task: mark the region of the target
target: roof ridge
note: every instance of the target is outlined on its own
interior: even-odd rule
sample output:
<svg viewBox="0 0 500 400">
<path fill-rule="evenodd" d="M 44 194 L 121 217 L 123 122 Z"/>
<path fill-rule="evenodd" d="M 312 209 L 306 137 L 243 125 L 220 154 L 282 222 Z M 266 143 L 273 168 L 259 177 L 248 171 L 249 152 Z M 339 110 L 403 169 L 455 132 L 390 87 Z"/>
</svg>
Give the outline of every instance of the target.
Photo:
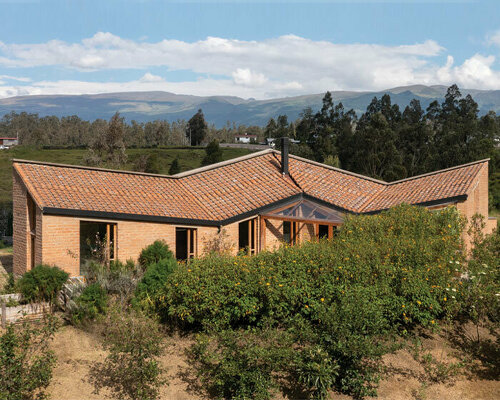
<svg viewBox="0 0 500 400">
<path fill-rule="evenodd" d="M 426 173 L 402 179 L 395 181 L 389 182 L 388 185 L 391 185 L 400 183 L 416 179 L 419 179 L 423 177 L 434 175 L 465 167 L 473 165 L 490 161 L 490 157 L 485 159 L 479 160 L 459 165 L 439 170 Z"/>
<path fill-rule="evenodd" d="M 371 181 L 377 183 L 387 185 L 390 183 L 380 180 L 346 170 L 328 165 L 315 161 L 298 156 L 291 154 L 290 153 L 289 157 L 318 166 L 348 175 L 354 176 L 359 178 Z M 271 150 L 274 152 L 280 154 L 280 152 L 276 150 Z"/>
<path fill-rule="evenodd" d="M 173 175 L 168 177 L 177 179 L 182 178 L 196 174 L 228 165 L 247 160 L 252 158 L 261 156 L 269 153 L 273 151 L 272 149 L 267 149 L 252 153 L 242 156 L 223 161 L 213 164 L 193 169 Z"/>
<path fill-rule="evenodd" d="M 85 170 L 98 171 L 105 172 L 126 174 L 147 176 L 167 178 L 174 178 L 174 176 L 162 174 L 156 174 L 137 171 L 124 170 L 110 169 L 100 167 L 96 167 L 58 163 L 49 162 L 34 160 L 17 159 L 13 159 L 12 162 L 15 163 L 28 164 L 32 164 L 64 168 L 69 168 Z"/>
</svg>

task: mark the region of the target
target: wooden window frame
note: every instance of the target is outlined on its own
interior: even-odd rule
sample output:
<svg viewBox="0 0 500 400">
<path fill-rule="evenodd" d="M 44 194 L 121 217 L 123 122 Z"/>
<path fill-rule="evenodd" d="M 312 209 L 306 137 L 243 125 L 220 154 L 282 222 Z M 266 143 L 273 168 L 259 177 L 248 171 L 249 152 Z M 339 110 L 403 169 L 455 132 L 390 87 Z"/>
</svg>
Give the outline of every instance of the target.
<svg viewBox="0 0 500 400">
<path fill-rule="evenodd" d="M 247 248 L 248 254 L 253 255 L 257 254 L 259 246 L 259 217 L 252 217 L 252 218 L 239 222 L 238 229 L 241 224 L 247 224 L 248 239 L 248 246 Z M 239 236 L 238 241 L 239 243 Z M 241 250 L 243 249 L 238 249 Z"/>
<path fill-rule="evenodd" d="M 180 229 L 185 229 L 187 238 L 186 246 L 187 252 L 186 250 L 187 260 L 189 260 L 198 257 L 198 228 L 194 228 L 191 226 L 175 226 L 175 230 Z M 178 256 L 177 249 L 175 255 L 177 259 Z M 177 235 L 176 233 L 175 238 L 177 242 Z M 177 243 L 175 243 L 175 247 L 177 248 Z"/>
</svg>

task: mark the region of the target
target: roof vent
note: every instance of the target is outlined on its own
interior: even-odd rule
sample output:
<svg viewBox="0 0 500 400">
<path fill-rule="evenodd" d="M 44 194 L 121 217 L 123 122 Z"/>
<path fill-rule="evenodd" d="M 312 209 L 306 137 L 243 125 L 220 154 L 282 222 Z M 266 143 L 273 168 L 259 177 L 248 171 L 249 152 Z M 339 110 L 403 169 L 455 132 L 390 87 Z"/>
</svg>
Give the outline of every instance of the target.
<svg viewBox="0 0 500 400">
<path fill-rule="evenodd" d="M 289 175 L 289 138 L 287 137 L 282 137 L 281 140 L 281 170 L 283 175 Z"/>
</svg>

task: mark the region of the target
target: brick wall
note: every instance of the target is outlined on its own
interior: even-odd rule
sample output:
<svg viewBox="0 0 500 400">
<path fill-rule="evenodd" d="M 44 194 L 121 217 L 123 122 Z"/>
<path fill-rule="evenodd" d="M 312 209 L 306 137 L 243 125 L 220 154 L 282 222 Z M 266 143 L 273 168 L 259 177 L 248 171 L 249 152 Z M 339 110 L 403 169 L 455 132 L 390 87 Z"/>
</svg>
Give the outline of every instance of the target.
<svg viewBox="0 0 500 400">
<path fill-rule="evenodd" d="M 485 233 L 491 233 L 497 220 L 488 220 L 488 200 L 489 202 L 488 193 L 488 164 L 484 164 L 476 181 L 471 187 L 469 191 L 467 200 L 462 202 L 457 203 L 457 209 L 470 221 L 473 215 L 477 213 L 483 216 L 486 222 Z M 467 249 L 469 249 L 471 244 L 470 239 L 466 233 L 467 228 L 464 233 L 464 241 Z"/>
<path fill-rule="evenodd" d="M 164 240 L 175 255 L 175 229 L 177 225 L 158 223 L 100 219 L 96 220 L 66 216 L 43 215 L 43 241 L 42 254 L 43 262 L 52 265 L 56 265 L 73 275 L 78 275 L 80 267 L 80 221 L 88 221 L 117 223 L 117 236 L 116 240 L 117 252 L 117 258 L 122 261 L 130 259 L 136 261 L 142 249 L 156 240 Z M 203 254 L 203 240 L 219 232 L 217 227 L 193 227 L 198 229 L 198 254 Z"/>
<path fill-rule="evenodd" d="M 27 206 L 26 189 L 17 173 L 14 171 L 13 178 L 13 270 L 14 274 L 21 274 L 26 271 L 27 261 L 27 226 L 28 222 L 27 211 Z"/>
<path fill-rule="evenodd" d="M 30 268 L 31 260 L 31 237 L 29 225 L 28 202 L 28 193 L 26 188 L 18 174 L 14 171 L 13 178 L 13 273 L 20 276 Z M 35 258 L 34 256 L 35 265 L 42 263 L 42 214 L 40 209 L 36 205 L 35 210 L 36 227 L 35 234 Z"/>
</svg>

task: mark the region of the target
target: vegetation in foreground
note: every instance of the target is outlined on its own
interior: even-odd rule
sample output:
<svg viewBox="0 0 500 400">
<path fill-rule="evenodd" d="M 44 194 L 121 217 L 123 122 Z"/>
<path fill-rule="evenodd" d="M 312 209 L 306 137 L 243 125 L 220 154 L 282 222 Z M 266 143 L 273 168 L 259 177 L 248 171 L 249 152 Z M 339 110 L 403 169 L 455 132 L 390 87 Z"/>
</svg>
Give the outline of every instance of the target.
<svg viewBox="0 0 500 400">
<path fill-rule="evenodd" d="M 465 224 L 454 207 L 435 213 L 420 208 L 401 206 L 381 215 L 350 217 L 334 240 L 282 248 L 275 253 L 266 252 L 253 257 L 228 257 L 214 254 L 179 267 L 168 279 L 163 289 L 144 303 L 170 325 L 174 324 L 185 331 L 198 333 L 198 341 L 190 353 L 205 387 L 221 398 L 270 398 L 273 391 L 289 382 L 306 397 L 325 398 L 330 389 L 360 397 L 376 394 L 376 386 L 381 375 L 380 360 L 382 355 L 393 350 L 419 327 L 435 329 L 441 321 L 454 320 L 463 322 L 471 320 L 478 324 L 487 319 L 499 327 L 499 238 L 497 234 L 487 238 L 477 237 L 478 246 L 468 263 L 464 257 L 461 236 Z"/>
<path fill-rule="evenodd" d="M 194 335 L 196 340 L 189 351 L 190 363 L 207 394 L 216 398 L 239 399 L 270 399 L 276 391 L 293 391 L 296 397 L 325 399 L 333 390 L 359 398 L 376 395 L 378 382 L 384 375 L 381 359 L 384 355 L 406 346 L 422 366 L 429 382 L 442 382 L 459 373 L 468 363 L 461 361 L 446 364 L 422 350 L 418 333 L 421 329 L 436 330 L 449 323 L 476 325 L 477 334 L 486 327 L 498 336 L 500 301 L 500 237 L 497 233 L 484 237 L 480 231 L 482 220 L 476 217 L 469 225 L 476 247 L 467 258 L 460 238 L 466 223 L 453 207 L 437 212 L 410 206 L 401 206 L 379 215 L 350 217 L 335 238 L 267 252 L 251 257 L 242 255 L 234 257 L 213 253 L 203 258 L 177 264 L 165 243 L 156 242 L 144 249 L 137 265 L 131 262 L 103 265 L 96 262 L 90 266 L 89 285 L 73 299 L 74 305 L 68 309 L 68 321 L 81 328 L 98 331 L 109 356 L 104 363 L 92 362 L 88 380 L 99 394 L 103 389 L 116 398 L 155 399 L 166 380 L 157 360 L 164 347 L 165 327 Z M 481 340 L 477 337 L 477 346 L 470 346 L 470 354 L 480 354 Z M 493 370 L 499 370 L 498 360 L 491 360 Z M 498 352 L 498 341 L 489 345 Z"/>
</svg>

